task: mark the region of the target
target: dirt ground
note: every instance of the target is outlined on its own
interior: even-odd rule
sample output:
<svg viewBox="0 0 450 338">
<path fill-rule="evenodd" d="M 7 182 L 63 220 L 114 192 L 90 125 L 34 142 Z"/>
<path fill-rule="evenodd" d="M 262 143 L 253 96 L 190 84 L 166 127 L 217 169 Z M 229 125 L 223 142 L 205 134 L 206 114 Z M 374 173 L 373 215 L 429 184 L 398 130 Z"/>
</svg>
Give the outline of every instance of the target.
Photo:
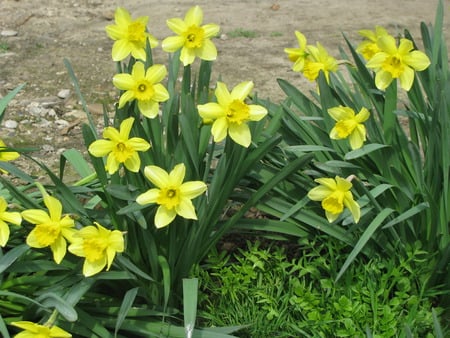
<svg viewBox="0 0 450 338">
<path fill-rule="evenodd" d="M 115 7 L 122 6 L 129 10 L 133 18 L 144 15 L 149 16 L 148 30 L 160 40 L 174 34 L 166 27 L 165 20 L 174 17 L 183 17 L 187 9 L 196 4 L 204 9 L 204 23 L 218 23 L 221 27 L 220 37 L 214 40 L 218 50 L 218 58 L 214 65 L 214 80 L 219 77 L 231 87 L 244 80 L 253 80 L 258 96 L 276 101 L 283 99 L 283 95 L 276 82 L 276 78 L 284 78 L 303 88 L 314 87 L 299 74 L 291 72 L 291 65 L 284 52 L 284 48 L 297 46 L 294 31 L 298 30 L 304 33 L 311 45 L 319 41 L 333 56 L 338 57 L 338 47 L 346 45 L 342 37 L 343 32 L 356 44 L 360 39 L 356 32 L 361 29 L 373 29 L 375 25 L 385 26 L 393 36 L 408 28 L 419 42 L 419 22 L 433 23 L 438 0 L 232 0 L 222 1 L 200 0 L 196 1 L 154 0 L 0 0 L 0 96 L 4 95 L 19 84 L 26 83 L 25 87 L 7 109 L 0 131 L 0 138 L 12 146 L 40 146 L 35 155 L 47 161 L 55 159 L 62 150 L 72 147 L 82 148 L 80 132 L 83 114 L 63 62 L 64 57 L 70 61 L 80 82 L 82 90 L 93 114 L 101 121 L 102 103 L 106 102 L 110 108 L 117 98 L 117 93 L 110 80 L 115 73 L 115 65 L 111 58 L 112 41 L 106 35 L 104 27 L 113 23 Z M 449 16 L 450 0 L 444 0 L 445 30 L 448 38 L 450 23 Z M 166 63 L 167 57 L 158 46 L 153 59 L 158 63 Z M 64 89 L 70 90 L 70 94 L 62 93 Z"/>
</svg>

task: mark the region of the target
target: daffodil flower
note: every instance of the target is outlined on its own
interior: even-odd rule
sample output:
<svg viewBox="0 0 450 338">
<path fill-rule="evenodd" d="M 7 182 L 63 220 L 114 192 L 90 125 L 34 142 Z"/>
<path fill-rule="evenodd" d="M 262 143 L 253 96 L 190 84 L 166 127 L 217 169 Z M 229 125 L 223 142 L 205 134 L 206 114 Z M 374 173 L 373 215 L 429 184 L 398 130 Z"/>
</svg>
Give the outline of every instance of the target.
<svg viewBox="0 0 450 338">
<path fill-rule="evenodd" d="M 29 321 L 20 321 L 16 322 L 13 322 L 10 324 L 23 330 L 25 330 L 13 336 L 16 338 L 69 338 L 73 336 L 57 326 L 47 326 L 39 324 L 34 323 Z"/>
<path fill-rule="evenodd" d="M 267 110 L 263 107 L 259 105 L 250 105 L 245 103 L 245 100 L 253 88 L 253 82 L 247 81 L 239 84 L 230 93 L 224 83 L 218 81 L 215 93 L 217 103 L 213 102 L 198 106 L 199 115 L 205 120 L 212 120 L 213 122 L 211 131 L 215 142 L 221 142 L 228 134 L 233 141 L 247 148 L 251 143 L 251 132 L 246 122 L 253 121 L 259 121 L 267 115 Z"/>
<path fill-rule="evenodd" d="M 303 72 L 304 76 L 311 81 L 317 80 L 320 71 L 324 71 L 323 72 L 328 82 L 329 80 L 329 72 L 336 72 L 338 68 L 338 64 L 336 59 L 330 55 L 324 47 L 318 42 L 316 46 L 310 45 L 307 46 L 307 52 L 309 55 L 304 65 Z"/>
<path fill-rule="evenodd" d="M 363 56 L 365 60 L 369 60 L 377 53 L 381 51 L 380 47 L 378 45 L 378 41 L 381 37 L 389 35 L 385 28 L 380 26 L 376 26 L 374 31 L 368 30 L 360 30 L 358 33 L 365 38 L 358 46 L 355 50 Z"/>
<path fill-rule="evenodd" d="M 155 217 L 155 227 L 160 228 L 165 227 L 174 220 L 177 214 L 186 219 L 197 219 L 196 211 L 191 200 L 206 191 L 207 187 L 205 183 L 201 181 L 189 181 L 183 183 L 185 175 L 185 165 L 181 163 L 175 166 L 169 174 L 163 169 L 157 166 L 150 165 L 145 167 L 144 174 L 149 181 L 157 187 L 141 194 L 137 197 L 136 202 L 141 205 L 151 204 L 155 203 L 159 205 Z"/>
<path fill-rule="evenodd" d="M 284 50 L 288 55 L 289 60 L 295 63 L 293 65 L 293 70 L 297 72 L 302 72 L 304 68 L 305 63 L 308 56 L 309 55 L 306 49 L 307 43 L 307 41 L 305 37 L 301 32 L 295 30 L 295 34 L 297 38 L 299 46 L 299 48 L 285 48 Z"/>
<path fill-rule="evenodd" d="M 378 45 L 382 51 L 377 53 L 367 62 L 366 66 L 372 69 L 376 72 L 375 79 L 375 84 L 378 89 L 383 90 L 387 88 L 393 80 L 398 78 L 400 81 L 400 85 L 404 90 L 409 91 L 412 86 L 414 79 L 414 71 L 421 71 L 425 69 L 430 65 L 430 61 L 426 54 L 420 51 L 414 49 L 412 41 L 404 38 L 400 39 L 399 47 L 397 47 L 395 38 L 389 35 L 378 38 Z"/>
<path fill-rule="evenodd" d="M 169 94 L 165 87 L 159 83 L 163 80 L 167 73 L 166 67 L 163 65 L 153 65 L 146 70 L 144 68 L 144 64 L 140 62 L 136 62 L 132 69 L 131 74 L 126 73 L 116 74 L 113 78 L 113 83 L 117 88 L 125 91 L 121 96 L 119 100 L 119 108 L 122 108 L 128 101 L 137 100 L 138 107 L 140 111 L 145 117 L 154 118 L 159 114 L 159 103 L 169 99 Z"/>
<path fill-rule="evenodd" d="M 37 248 L 42 248 L 50 246 L 53 253 L 54 261 L 58 264 L 61 262 L 65 255 L 67 250 L 67 245 L 66 240 L 70 242 L 75 231 L 74 226 L 74 220 L 68 215 L 62 216 L 62 203 L 57 199 L 49 195 L 45 195 L 43 199 L 44 203 L 48 210 L 48 213 L 40 209 L 31 209 L 23 211 L 21 214 L 24 220 L 36 225 L 27 237 L 26 242 L 30 247 Z"/>
<path fill-rule="evenodd" d="M 83 266 L 83 272 L 84 276 L 89 277 L 100 272 L 106 267 L 108 271 L 115 257 L 116 253 L 120 253 L 124 251 L 124 240 L 122 232 L 115 230 L 109 230 L 95 222 L 95 226 L 91 225 L 81 228 L 73 237 L 73 241 L 68 250 L 73 254 L 80 257 L 86 257 Z"/>
<path fill-rule="evenodd" d="M 194 6 L 188 10 L 183 21 L 181 18 L 174 18 L 167 20 L 167 25 L 177 36 L 168 37 L 162 41 L 162 49 L 167 52 L 175 52 L 181 48 L 180 61 L 186 66 L 192 64 L 196 57 L 208 61 L 215 60 L 217 56 L 217 50 L 214 44 L 212 43 L 211 38 L 217 35 L 220 29 L 218 25 L 214 24 L 208 24 L 201 26 L 203 19 L 203 10 L 198 6 Z"/>
<path fill-rule="evenodd" d="M 132 172 L 138 172 L 139 170 L 141 161 L 137 152 L 140 151 L 145 151 L 150 148 L 150 144 L 142 138 L 135 137 L 129 138 L 129 136 L 134 120 L 133 116 L 122 121 L 119 130 L 113 127 L 106 127 L 103 132 L 104 139 L 95 141 L 90 145 L 88 149 L 91 154 L 96 157 L 102 157 L 108 155 L 106 164 L 106 168 L 109 174 L 113 174 L 118 170 L 120 163 L 124 163 L 125 167 Z"/>
<path fill-rule="evenodd" d="M 4 162 L 11 161 L 16 159 L 21 155 L 17 152 L 9 151 L 4 150 L 7 148 L 5 143 L 1 140 L 0 141 L 0 162 Z M 5 170 L 1 169 L 0 168 L 0 173 L 7 173 Z"/>
<path fill-rule="evenodd" d="M 144 16 L 140 17 L 135 20 L 132 19 L 128 11 L 124 8 L 118 7 L 115 13 L 115 25 L 110 25 L 106 26 L 106 31 L 109 37 L 115 41 L 112 50 L 112 59 L 115 61 L 121 61 L 131 54 L 134 58 L 146 61 L 146 44 L 148 40 L 150 45 L 153 48 L 158 45 L 157 39 L 152 35 L 146 32 L 146 28 L 148 21 L 148 17 Z"/>
<path fill-rule="evenodd" d="M 20 225 L 22 221 L 22 218 L 19 212 L 10 212 L 6 211 L 7 209 L 7 204 L 6 200 L 2 197 L 0 197 L 0 246 L 3 247 L 5 246 L 9 238 L 10 232 L 8 225 L 8 223 L 18 225 Z"/>
<path fill-rule="evenodd" d="M 354 110 L 349 107 L 339 106 L 328 109 L 328 112 L 333 119 L 337 121 L 330 133 L 330 139 L 342 139 L 349 138 L 350 145 L 352 149 L 356 149 L 361 148 L 366 138 L 366 128 L 362 123 L 368 119 L 370 115 L 369 111 L 365 108 L 362 108 L 356 116 Z"/>
<path fill-rule="evenodd" d="M 352 183 L 345 179 L 338 176 L 334 178 L 323 178 L 315 179 L 315 182 L 319 183 L 320 185 L 311 189 L 308 194 L 308 198 L 314 201 L 322 201 L 322 207 L 325 211 L 327 219 L 330 223 L 336 220 L 343 211 L 345 207 L 349 209 L 356 224 L 360 218 L 360 208 L 357 202 L 354 201 L 352 193 L 350 190 L 352 187 Z"/>
</svg>

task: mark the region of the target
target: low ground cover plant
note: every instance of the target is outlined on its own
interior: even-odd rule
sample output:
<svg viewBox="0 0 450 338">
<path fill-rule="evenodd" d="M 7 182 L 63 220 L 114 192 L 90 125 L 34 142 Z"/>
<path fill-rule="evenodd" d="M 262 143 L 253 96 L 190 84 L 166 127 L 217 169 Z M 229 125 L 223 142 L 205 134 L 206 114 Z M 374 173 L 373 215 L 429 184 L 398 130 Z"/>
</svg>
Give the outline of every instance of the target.
<svg viewBox="0 0 450 338">
<path fill-rule="evenodd" d="M 106 26 L 106 32 L 113 41 L 112 58 L 118 69 L 112 80 L 120 96 L 113 112 L 105 110 L 103 127 L 98 128 L 85 103 L 69 61 L 64 60 L 88 119 L 82 130 L 88 158 L 72 148 L 61 155 L 59 172 L 54 172 L 30 156 L 27 149 L 15 149 L 4 143 L 0 144 L 1 193 L 0 206 L 0 333 L 5 337 L 182 337 L 227 337 L 240 330 L 256 330 L 240 327 L 250 322 L 217 322 L 216 305 L 227 314 L 226 304 L 216 292 L 219 284 L 232 283 L 228 310 L 233 309 L 243 290 L 252 293 L 255 289 L 224 280 L 239 265 L 226 267 L 227 258 L 219 255 L 208 274 L 199 271 L 209 253 L 229 230 L 268 232 L 303 243 L 334 261 L 328 263 L 316 255 L 286 261 L 282 251 L 274 251 L 278 263 L 268 268 L 270 252 L 250 247 L 250 254 L 258 257 L 250 269 L 244 258 L 239 258 L 247 282 L 263 271 L 286 284 L 287 294 L 257 286 L 251 301 L 261 299 L 261 313 L 246 312 L 258 318 L 262 312 L 269 323 L 257 331 L 299 335 L 360 334 L 386 336 L 424 334 L 444 335 L 440 320 L 448 304 L 449 206 L 449 79 L 447 51 L 442 34 L 442 6 L 440 2 L 434 27 L 421 26 L 424 51 L 420 51 L 407 31 L 399 41 L 382 28 L 360 32 L 367 39 L 357 48 L 347 41 L 351 59 L 342 49 L 341 61 L 332 57 L 320 43 L 310 45 L 303 34 L 295 32 L 300 47 L 285 49 L 294 68 L 318 86 L 308 96 L 284 80 L 278 80 L 287 97 L 280 105 L 257 98 L 251 78 L 235 84 L 210 83 L 212 64 L 218 55 L 213 39 L 221 29 L 214 23 L 204 23 L 200 6 L 191 7 L 183 18 L 168 18 L 167 25 L 175 34 L 159 42 L 147 31 L 148 17 L 134 18 L 124 7 L 116 10 L 114 24 Z M 43 182 L 16 167 L 12 161 L 21 155 L 38 164 L 49 179 Z M 202 317 L 212 321 L 196 321 L 198 276 L 212 299 L 203 302 Z M 168 54 L 168 62 L 153 59 L 152 50 L 160 45 Z M 313 279 L 301 279 L 304 268 L 321 283 L 321 288 L 313 289 Z M 76 181 L 65 178 L 67 166 L 72 166 L 79 176 Z M 8 102 L 20 88 L 0 101 L 0 120 Z M 245 217 L 255 207 L 264 217 Z M 323 291 L 332 296 L 332 304 L 325 306 Z M 377 287 L 391 288 L 389 292 L 378 294 Z M 275 305 L 277 299 L 284 300 L 284 310 Z M 318 261 L 333 268 L 319 270 Z M 373 320 L 355 314 L 360 310 Z M 315 294 L 312 298 L 305 297 L 307 290 Z M 347 286 L 353 283 L 357 286 L 349 292 Z"/>
</svg>

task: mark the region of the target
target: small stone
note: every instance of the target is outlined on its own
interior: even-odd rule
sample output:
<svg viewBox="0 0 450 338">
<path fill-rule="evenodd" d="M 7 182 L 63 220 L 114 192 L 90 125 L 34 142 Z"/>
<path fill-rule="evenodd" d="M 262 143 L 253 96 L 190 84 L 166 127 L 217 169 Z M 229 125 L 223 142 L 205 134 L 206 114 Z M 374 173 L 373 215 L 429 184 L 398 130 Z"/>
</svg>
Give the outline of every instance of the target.
<svg viewBox="0 0 450 338">
<path fill-rule="evenodd" d="M 16 129 L 18 125 L 18 123 L 16 121 L 12 120 L 8 120 L 4 121 L 4 124 L 5 128 L 12 129 Z"/>
<path fill-rule="evenodd" d="M 69 89 L 63 89 L 59 91 L 57 95 L 60 99 L 65 99 L 69 97 L 71 92 Z"/>
<path fill-rule="evenodd" d="M 55 124 L 59 125 L 57 126 L 65 127 L 69 125 L 70 123 L 68 121 L 61 119 L 57 119 L 59 120 L 55 120 Z"/>
<path fill-rule="evenodd" d="M 1 36 L 8 37 L 17 36 L 18 34 L 18 32 L 13 30 L 2 30 L 0 33 Z"/>
</svg>

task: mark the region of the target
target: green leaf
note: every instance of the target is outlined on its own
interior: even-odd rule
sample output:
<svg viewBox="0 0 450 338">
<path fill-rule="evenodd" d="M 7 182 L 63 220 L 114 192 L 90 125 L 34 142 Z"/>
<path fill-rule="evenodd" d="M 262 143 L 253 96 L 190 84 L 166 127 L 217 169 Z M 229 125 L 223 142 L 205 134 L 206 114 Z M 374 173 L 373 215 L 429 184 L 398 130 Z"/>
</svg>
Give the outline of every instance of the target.
<svg viewBox="0 0 450 338">
<path fill-rule="evenodd" d="M 3 338 L 10 338 L 10 336 L 5 323 L 0 313 L 0 334 L 1 334 Z"/>
<path fill-rule="evenodd" d="M 67 150 L 66 150 L 62 153 L 62 157 L 66 159 L 73 167 L 79 175 L 83 178 L 88 176 L 92 174 L 93 171 L 87 162 L 79 151 L 75 149 L 69 149 Z"/>
<path fill-rule="evenodd" d="M 184 325 L 187 338 L 191 338 L 195 326 L 197 311 L 198 284 L 198 278 L 188 278 L 190 279 L 185 278 L 183 281 L 183 297 L 184 319 Z"/>
<path fill-rule="evenodd" d="M 74 322 L 78 320 L 78 315 L 73 306 L 60 296 L 52 292 L 46 292 L 38 297 L 37 300 L 42 302 L 44 306 L 49 308 L 54 307 L 66 320 L 70 322 Z"/>
<path fill-rule="evenodd" d="M 344 158 L 346 159 L 344 160 L 350 160 L 359 158 L 365 156 L 370 153 L 379 149 L 385 148 L 390 146 L 383 144 L 378 144 L 372 143 L 374 144 L 367 144 L 362 147 L 363 148 L 356 149 L 347 153 Z"/>
<path fill-rule="evenodd" d="M 4 96 L 5 97 L 0 98 L 0 124 L 3 118 L 4 112 L 6 108 L 9 103 L 25 85 L 26 84 L 21 84 Z"/>
<path fill-rule="evenodd" d="M 31 248 L 26 244 L 22 244 L 22 245 L 17 246 L 7 252 L 7 253 L 0 257 L 0 274 L 2 273 L 26 252 Z"/>
<path fill-rule="evenodd" d="M 114 337 L 117 337 L 117 334 L 130 309 L 132 306 L 136 297 L 139 288 L 137 287 L 127 291 L 123 298 L 122 303 L 120 307 L 119 312 L 117 317 L 117 321 L 115 326 Z"/>
<path fill-rule="evenodd" d="M 394 210 L 387 208 L 381 211 L 373 220 L 369 225 L 360 238 L 348 256 L 346 260 L 335 278 L 335 282 L 337 282 L 360 252 L 366 244 L 372 237 L 376 230 L 382 225 L 384 221 Z"/>
</svg>

